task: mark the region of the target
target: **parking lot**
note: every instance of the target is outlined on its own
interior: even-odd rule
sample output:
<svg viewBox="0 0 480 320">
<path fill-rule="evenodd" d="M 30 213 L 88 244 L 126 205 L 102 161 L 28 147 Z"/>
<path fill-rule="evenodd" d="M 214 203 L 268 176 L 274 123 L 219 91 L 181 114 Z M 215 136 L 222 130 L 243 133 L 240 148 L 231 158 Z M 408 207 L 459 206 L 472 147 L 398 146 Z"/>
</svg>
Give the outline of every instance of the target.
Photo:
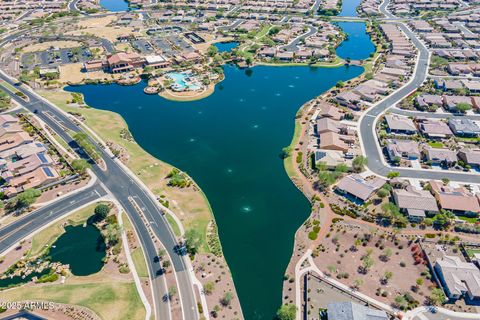
<svg viewBox="0 0 480 320">
<path fill-rule="evenodd" d="M 183 39 L 176 36 L 171 36 L 169 37 L 168 38 L 168 42 L 169 41 L 181 51 L 184 52 L 190 52 L 194 51 L 193 47 L 191 46 L 184 40 Z"/>
<path fill-rule="evenodd" d="M 92 55 L 91 51 L 87 48 L 77 47 L 76 48 L 56 49 L 58 50 L 52 49 L 46 50 L 33 53 L 28 53 L 24 54 L 21 58 L 22 68 L 24 69 L 31 70 L 36 67 L 45 68 L 56 66 L 64 64 L 77 63 L 81 63 L 91 59 Z"/>
<path fill-rule="evenodd" d="M 170 44 L 163 38 L 156 38 L 152 40 L 153 44 L 167 56 L 171 56 L 175 55 L 175 52 Z"/>
<path fill-rule="evenodd" d="M 147 54 L 152 53 L 155 51 L 152 45 L 147 40 L 141 39 L 136 39 L 131 41 L 131 45 L 137 50 L 143 54 Z"/>
</svg>

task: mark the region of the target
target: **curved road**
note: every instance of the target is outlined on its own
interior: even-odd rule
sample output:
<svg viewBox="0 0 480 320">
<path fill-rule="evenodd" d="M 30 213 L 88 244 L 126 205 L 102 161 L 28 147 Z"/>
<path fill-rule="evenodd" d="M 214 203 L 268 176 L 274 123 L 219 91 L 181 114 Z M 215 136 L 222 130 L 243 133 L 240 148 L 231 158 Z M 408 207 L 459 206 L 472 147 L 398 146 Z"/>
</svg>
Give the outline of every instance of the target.
<svg viewBox="0 0 480 320">
<path fill-rule="evenodd" d="M 157 273 L 161 266 L 155 259 L 157 253 L 154 241 L 135 207 L 128 199 L 131 197 L 141 209 L 143 214 L 149 222 L 150 228 L 165 247 L 171 260 L 177 280 L 178 290 L 181 302 L 184 319 L 189 320 L 194 320 L 198 319 L 197 305 L 189 272 L 186 261 L 187 257 L 177 254 L 175 249 L 178 243 L 156 200 L 151 197 L 148 190 L 137 182 L 119 163 L 117 159 L 112 159 L 101 147 L 97 145 L 107 169 L 103 170 L 92 162 L 92 170 L 109 193 L 113 195 L 124 209 L 135 227 L 147 259 L 147 263 L 152 283 L 152 288 L 154 296 L 155 312 L 156 319 L 166 320 L 171 318 L 169 302 L 167 298 L 168 289 L 163 275 Z M 0 84 L 5 91 L 10 94 L 11 98 L 30 111 L 33 112 L 63 139 L 80 155 L 85 154 L 66 131 L 77 132 L 81 131 L 70 118 L 50 103 L 42 99 L 35 93 L 28 90 L 23 86 L 15 86 L 18 90 L 24 93 L 30 100 L 26 102 Z M 16 82 L 1 73 L 0 79 L 5 81 L 14 86 Z"/>
<path fill-rule="evenodd" d="M 396 22 L 396 24 L 406 35 L 418 50 L 418 58 L 413 77 L 407 84 L 370 108 L 362 115 L 359 121 L 359 136 L 362 149 L 368 160 L 368 169 L 374 173 L 385 177 L 390 172 L 394 171 L 399 172 L 401 177 L 408 178 L 415 178 L 429 180 L 440 180 L 446 177 L 452 181 L 468 183 L 480 183 L 480 176 L 470 173 L 449 171 L 433 170 L 423 170 L 410 168 L 390 167 L 385 163 L 375 130 L 375 126 L 380 116 L 386 111 L 402 100 L 421 86 L 426 79 L 428 73 L 429 51 L 421 41 L 401 22 Z M 378 8 L 389 18 L 396 18 L 386 10 L 389 1 L 387 0 Z"/>
<path fill-rule="evenodd" d="M 25 238 L 29 236 L 32 232 L 49 224 L 55 220 L 64 216 L 84 205 L 99 199 L 108 194 L 98 182 L 94 184 L 94 185 L 83 190 L 67 196 L 30 213 L 24 215 L 15 221 L 0 229 L 0 254 L 7 250 Z"/>
<path fill-rule="evenodd" d="M 297 37 L 288 44 L 280 47 L 280 49 L 284 49 L 288 51 L 298 51 L 298 45 L 300 42 L 301 41 L 314 34 L 318 32 L 317 28 L 316 28 L 312 26 L 307 26 L 309 30 L 306 32 Z"/>
</svg>

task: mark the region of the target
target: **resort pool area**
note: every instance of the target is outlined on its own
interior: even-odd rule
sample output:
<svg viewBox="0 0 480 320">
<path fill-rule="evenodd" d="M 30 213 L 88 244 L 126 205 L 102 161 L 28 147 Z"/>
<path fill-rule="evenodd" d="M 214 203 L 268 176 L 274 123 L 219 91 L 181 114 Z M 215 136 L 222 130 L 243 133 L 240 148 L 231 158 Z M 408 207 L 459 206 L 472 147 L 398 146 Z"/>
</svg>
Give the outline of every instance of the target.
<svg viewBox="0 0 480 320">
<path fill-rule="evenodd" d="M 197 79 L 195 78 L 190 74 L 186 72 L 174 72 L 166 74 L 166 77 L 174 81 L 174 85 L 173 83 L 172 88 L 174 91 L 184 91 L 188 90 L 191 91 L 195 91 L 201 89 L 201 85 L 199 84 Z"/>
</svg>

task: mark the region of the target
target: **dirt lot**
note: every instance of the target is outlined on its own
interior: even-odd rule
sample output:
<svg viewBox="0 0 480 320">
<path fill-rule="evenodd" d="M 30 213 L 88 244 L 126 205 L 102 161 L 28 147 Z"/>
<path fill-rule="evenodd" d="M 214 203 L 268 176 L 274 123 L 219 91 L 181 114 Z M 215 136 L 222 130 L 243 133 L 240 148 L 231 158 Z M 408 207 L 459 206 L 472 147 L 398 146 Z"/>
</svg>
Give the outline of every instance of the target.
<svg viewBox="0 0 480 320">
<path fill-rule="evenodd" d="M 109 16 L 101 17 L 97 17 L 89 19 L 82 19 L 82 20 L 78 22 L 77 26 L 80 28 L 87 28 L 104 27 L 111 23 L 112 22 L 117 20 L 117 16 L 111 15 Z"/>
<path fill-rule="evenodd" d="M 408 293 L 417 301 L 419 305 L 423 304 L 430 291 L 435 285 L 432 281 L 428 280 L 429 274 L 424 272 L 428 270 L 424 259 L 415 260 L 413 256 L 412 251 L 416 245 L 406 236 L 398 236 L 393 233 L 387 233 L 352 223 L 346 223 L 339 221 L 331 227 L 329 234 L 321 243 L 314 254 L 318 255 L 315 259 L 316 265 L 325 273 L 352 287 L 358 287 L 359 291 L 385 303 L 392 304 L 396 296 Z M 417 279 L 422 279 L 420 285 L 416 284 Z M 390 277 L 386 276 L 387 272 L 391 273 Z M 382 282 L 386 278 L 390 279 Z"/>
<path fill-rule="evenodd" d="M 100 26 L 98 27 L 90 27 L 68 32 L 67 35 L 88 35 L 95 36 L 106 39 L 112 42 L 116 41 L 118 36 L 128 34 L 132 34 L 138 36 L 141 34 L 137 32 L 133 32 L 133 28 L 127 27 L 110 27 Z"/>
<path fill-rule="evenodd" d="M 243 318 L 241 312 L 240 304 L 236 296 L 232 278 L 224 259 L 216 257 L 211 254 L 196 255 L 195 268 L 196 276 L 200 281 L 204 287 L 206 295 L 208 307 L 210 312 L 214 310 L 219 310 L 217 318 L 222 319 L 239 319 Z M 230 292 L 236 298 L 233 298 L 229 306 L 222 306 L 220 301 L 226 292 Z M 208 291 L 209 286 L 213 286 L 213 290 Z"/>
</svg>

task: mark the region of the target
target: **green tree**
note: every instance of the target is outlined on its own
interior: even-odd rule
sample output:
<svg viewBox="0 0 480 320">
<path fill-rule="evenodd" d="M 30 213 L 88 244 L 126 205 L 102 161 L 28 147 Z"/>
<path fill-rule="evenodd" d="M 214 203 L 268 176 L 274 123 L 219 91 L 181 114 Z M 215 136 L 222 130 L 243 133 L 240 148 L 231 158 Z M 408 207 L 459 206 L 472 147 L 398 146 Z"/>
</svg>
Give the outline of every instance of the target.
<svg viewBox="0 0 480 320">
<path fill-rule="evenodd" d="M 386 285 L 393 276 L 393 272 L 389 271 L 385 271 L 383 276 L 380 280 L 381 284 Z"/>
<path fill-rule="evenodd" d="M 36 189 L 27 189 L 8 202 L 6 208 L 7 211 L 19 210 L 21 211 L 27 209 L 30 205 L 34 203 L 39 196 L 41 195 L 41 191 Z"/>
<path fill-rule="evenodd" d="M 171 266 L 171 262 L 169 260 L 165 260 L 164 262 L 163 260 L 162 267 L 163 269 L 167 269 Z"/>
<path fill-rule="evenodd" d="M 429 302 L 433 305 L 440 305 L 444 303 L 446 299 L 443 290 L 439 288 L 433 288 L 431 292 L 429 298 Z"/>
<path fill-rule="evenodd" d="M 388 196 L 390 194 L 389 191 L 383 188 L 382 188 L 377 191 L 377 196 L 383 199 L 384 198 Z"/>
<path fill-rule="evenodd" d="M 392 171 L 387 174 L 387 178 L 391 179 L 397 177 L 401 176 L 400 175 L 400 173 L 395 171 Z"/>
<path fill-rule="evenodd" d="M 108 215 L 110 211 L 111 210 L 109 206 L 105 204 L 99 204 L 95 207 L 94 212 L 94 220 L 97 222 L 103 221 Z"/>
<path fill-rule="evenodd" d="M 398 206 L 397 206 L 393 203 L 389 202 L 382 204 L 381 208 L 384 214 L 388 217 L 392 217 L 396 216 L 400 214 L 400 210 Z"/>
<path fill-rule="evenodd" d="M 170 286 L 168 290 L 168 295 L 167 293 L 168 297 L 167 297 L 170 301 L 177 293 L 177 288 L 174 286 Z"/>
<path fill-rule="evenodd" d="M 161 259 L 166 256 L 167 253 L 165 249 L 159 249 L 157 253 L 159 259 Z"/>
<path fill-rule="evenodd" d="M 373 258 L 369 255 L 368 255 L 364 257 L 362 261 L 363 268 L 367 271 L 373 266 L 374 262 Z"/>
<path fill-rule="evenodd" d="M 355 157 L 352 163 L 353 167 L 353 169 L 357 172 L 362 172 L 367 164 L 368 162 L 366 158 L 364 156 L 360 155 L 356 157 Z"/>
<path fill-rule="evenodd" d="M 220 298 L 220 303 L 225 307 L 229 306 L 230 305 L 232 300 L 233 300 L 233 296 L 231 292 L 225 292 L 221 299 Z"/>
<path fill-rule="evenodd" d="M 72 161 L 71 165 L 73 169 L 77 172 L 81 174 L 83 174 L 87 171 L 86 170 L 90 168 L 92 166 L 84 159 L 76 159 Z"/>
<path fill-rule="evenodd" d="M 213 293 L 215 286 L 214 282 L 210 281 L 206 283 L 205 283 L 204 287 L 203 285 L 204 293 L 207 295 L 209 295 Z"/>
<path fill-rule="evenodd" d="M 340 164 L 339 164 L 335 167 L 335 171 L 339 173 L 343 173 L 348 172 L 348 166 L 346 164 L 342 163 Z"/>
<path fill-rule="evenodd" d="M 283 304 L 278 310 L 276 314 L 278 320 L 295 320 L 297 311 L 297 307 L 293 304 Z"/>
<path fill-rule="evenodd" d="M 398 307 L 402 309 L 404 309 L 408 306 L 408 302 L 407 301 L 403 295 L 399 295 L 395 297 L 395 302 Z"/>
<path fill-rule="evenodd" d="M 116 223 L 112 223 L 114 224 L 108 224 L 104 232 L 104 236 L 108 245 L 113 246 L 119 242 L 120 238 L 120 226 Z"/>
<path fill-rule="evenodd" d="M 187 251 L 188 255 L 195 255 L 199 250 L 202 242 L 200 233 L 196 230 L 194 229 L 190 229 L 185 232 L 185 244 Z"/>
<path fill-rule="evenodd" d="M 456 106 L 456 108 L 459 112 L 464 113 L 472 108 L 473 107 L 469 104 L 465 103 L 458 103 Z"/>
<path fill-rule="evenodd" d="M 214 45 L 210 45 L 208 48 L 207 53 L 210 57 L 214 57 L 218 52 L 218 48 Z"/>
<path fill-rule="evenodd" d="M 418 278 L 416 281 L 417 286 L 420 286 L 424 284 L 424 279 L 422 278 Z"/>
</svg>

